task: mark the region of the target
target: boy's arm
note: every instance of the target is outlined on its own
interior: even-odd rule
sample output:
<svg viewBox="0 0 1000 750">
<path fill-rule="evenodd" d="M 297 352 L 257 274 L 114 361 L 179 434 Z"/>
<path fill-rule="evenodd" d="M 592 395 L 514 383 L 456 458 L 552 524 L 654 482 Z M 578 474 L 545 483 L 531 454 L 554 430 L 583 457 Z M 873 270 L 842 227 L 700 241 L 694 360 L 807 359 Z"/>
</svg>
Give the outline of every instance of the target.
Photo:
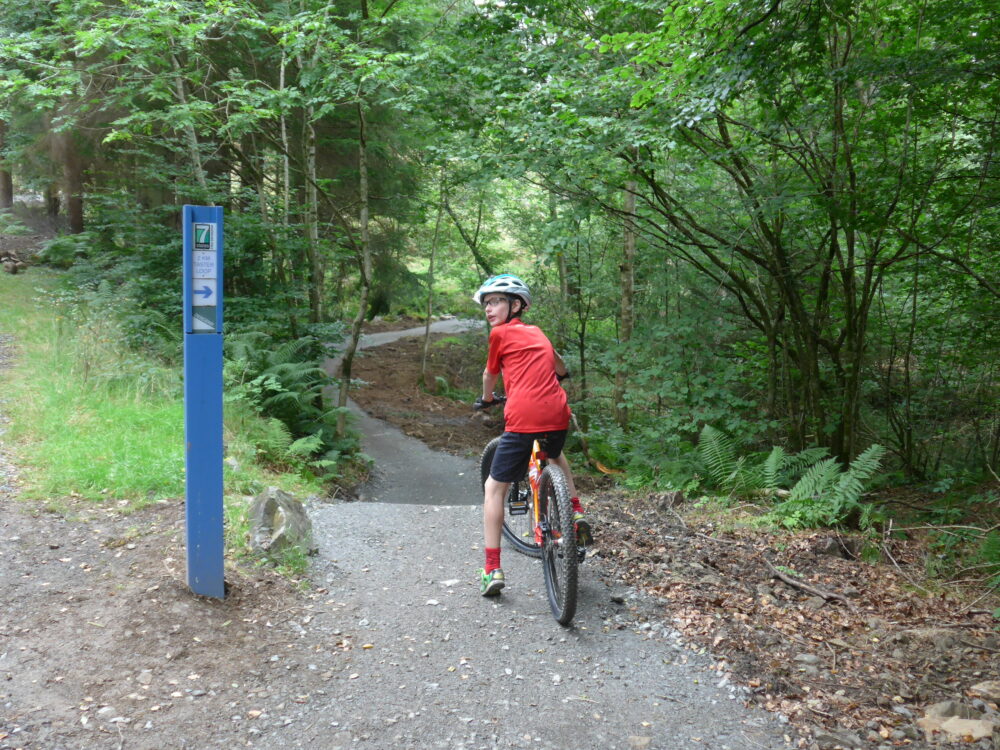
<svg viewBox="0 0 1000 750">
<path fill-rule="evenodd" d="M 493 395 L 496 384 L 499 377 L 499 373 L 491 373 L 488 369 L 484 369 L 483 373 L 482 392 L 482 400 L 485 404 L 493 401 Z"/>
<path fill-rule="evenodd" d="M 496 327 L 490 330 L 487 361 L 483 373 L 482 388 L 482 403 L 493 403 L 493 393 L 502 368 L 500 353 L 503 335 L 501 327 Z M 496 371 L 491 373 L 491 368 Z"/>
<path fill-rule="evenodd" d="M 553 350 L 555 371 L 560 380 L 568 375 L 568 369 L 559 353 Z"/>
</svg>

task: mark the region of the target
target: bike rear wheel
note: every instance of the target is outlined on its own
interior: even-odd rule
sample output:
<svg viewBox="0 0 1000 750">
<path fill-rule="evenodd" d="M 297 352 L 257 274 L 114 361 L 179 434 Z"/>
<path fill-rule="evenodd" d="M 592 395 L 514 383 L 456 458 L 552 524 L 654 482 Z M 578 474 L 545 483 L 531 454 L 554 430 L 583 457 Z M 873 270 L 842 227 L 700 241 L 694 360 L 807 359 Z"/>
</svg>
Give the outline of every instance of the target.
<svg viewBox="0 0 1000 750">
<path fill-rule="evenodd" d="M 512 483 L 504 499 L 504 520 L 501 532 L 514 549 L 526 555 L 537 558 L 541 556 L 541 547 L 535 542 L 534 531 L 534 509 L 531 489 L 526 476 L 519 481 Z M 481 484 L 485 486 L 500 438 L 498 437 L 490 441 L 485 448 L 480 459 Z M 511 513 L 512 500 L 516 503 L 526 504 L 527 509 L 525 513 L 517 515 Z"/>
<path fill-rule="evenodd" d="M 546 589 L 552 613 L 559 624 L 567 627 L 574 617 L 577 603 L 578 565 L 578 555 L 573 508 L 564 474 L 557 466 L 549 465 L 542 472 L 539 488 L 539 508 L 542 521 L 542 558 Z"/>
</svg>

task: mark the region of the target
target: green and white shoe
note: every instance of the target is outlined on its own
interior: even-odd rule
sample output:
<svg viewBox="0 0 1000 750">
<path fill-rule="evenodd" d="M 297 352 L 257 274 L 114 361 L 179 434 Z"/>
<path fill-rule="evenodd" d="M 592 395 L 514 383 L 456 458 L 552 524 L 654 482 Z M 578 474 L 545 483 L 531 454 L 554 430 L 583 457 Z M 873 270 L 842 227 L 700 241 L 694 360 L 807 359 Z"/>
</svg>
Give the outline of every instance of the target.
<svg viewBox="0 0 1000 750">
<path fill-rule="evenodd" d="M 481 595 L 485 597 L 498 596 L 505 585 L 505 577 L 502 569 L 497 568 L 487 574 L 484 569 L 479 569 L 481 588 Z"/>
<path fill-rule="evenodd" d="M 593 542 L 593 533 L 590 525 L 586 519 L 584 514 L 580 512 L 575 512 L 574 519 L 576 528 L 577 544 L 580 546 L 590 546 Z"/>
</svg>

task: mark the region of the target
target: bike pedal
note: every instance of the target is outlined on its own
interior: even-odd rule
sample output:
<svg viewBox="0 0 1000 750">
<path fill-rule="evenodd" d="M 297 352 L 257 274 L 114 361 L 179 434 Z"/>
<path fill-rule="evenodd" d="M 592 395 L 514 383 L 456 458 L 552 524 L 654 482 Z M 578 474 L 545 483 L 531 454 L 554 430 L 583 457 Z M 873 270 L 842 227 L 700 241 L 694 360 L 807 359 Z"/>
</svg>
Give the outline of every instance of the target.
<svg viewBox="0 0 1000 750">
<path fill-rule="evenodd" d="M 508 507 L 509 515 L 514 516 L 526 515 L 528 513 L 529 507 L 527 502 L 509 502 Z"/>
</svg>

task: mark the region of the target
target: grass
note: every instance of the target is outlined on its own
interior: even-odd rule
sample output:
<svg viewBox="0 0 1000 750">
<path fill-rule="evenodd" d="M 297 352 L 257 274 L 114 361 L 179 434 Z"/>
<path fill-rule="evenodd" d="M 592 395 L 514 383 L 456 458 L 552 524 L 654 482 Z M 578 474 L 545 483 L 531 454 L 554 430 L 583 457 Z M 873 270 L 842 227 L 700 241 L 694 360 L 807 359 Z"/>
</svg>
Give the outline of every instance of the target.
<svg viewBox="0 0 1000 750">
<path fill-rule="evenodd" d="M 15 354 L 12 367 L 4 372 L 3 412 L 11 419 L 5 439 L 13 445 L 24 483 L 22 495 L 58 508 L 79 500 L 108 504 L 128 513 L 156 501 L 184 497 L 184 409 L 179 368 L 166 366 L 121 347 L 122 336 L 113 315 L 102 309 L 70 308 L 57 304 L 60 275 L 37 267 L 18 275 L 0 274 L 0 299 L 4 299 L 4 314 L 0 319 L 0 333 L 13 337 Z M 243 415 L 226 423 L 227 463 L 224 470 L 228 549 L 241 557 L 248 549 L 247 497 L 272 484 L 300 497 L 323 493 L 319 484 L 293 474 L 271 472 L 255 463 L 257 449 L 247 431 L 247 416 Z"/>
<path fill-rule="evenodd" d="M 104 321 L 104 337 L 96 327 L 101 321 L 87 320 L 82 328 L 75 328 L 48 301 L 58 282 L 58 275 L 34 269 L 28 274 L 4 277 L 0 282 L 0 293 L 7 302 L 10 314 L 0 324 L 0 332 L 14 337 L 18 356 L 6 380 L 10 397 L 5 407 L 12 421 L 10 436 L 17 443 L 20 458 L 31 470 L 21 473 L 26 479 L 25 497 L 50 500 L 65 496 L 94 501 L 106 498 L 127 499 L 132 508 L 160 499 L 183 495 L 183 407 L 174 394 L 145 395 L 141 389 L 121 388 L 128 374 L 121 371 L 121 357 L 107 357 L 105 370 L 117 373 L 113 381 L 99 377 L 100 371 L 94 367 L 107 353 L 93 347 L 93 340 L 102 340 L 102 349 L 109 350 L 116 330 L 113 320 Z"/>
</svg>

